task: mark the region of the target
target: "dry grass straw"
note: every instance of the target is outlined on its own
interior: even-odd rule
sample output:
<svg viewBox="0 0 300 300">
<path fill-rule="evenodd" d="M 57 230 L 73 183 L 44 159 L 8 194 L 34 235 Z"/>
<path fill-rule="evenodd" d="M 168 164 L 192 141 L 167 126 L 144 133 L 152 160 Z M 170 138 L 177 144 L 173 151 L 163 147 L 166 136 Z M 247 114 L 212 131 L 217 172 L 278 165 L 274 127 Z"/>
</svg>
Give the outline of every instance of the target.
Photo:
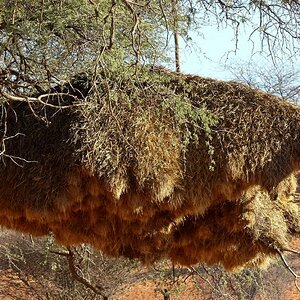
<svg viewBox="0 0 300 300">
<path fill-rule="evenodd" d="M 152 262 L 163 257 L 169 257 L 176 263 L 190 265 L 200 261 L 212 264 L 221 263 L 229 269 L 263 263 L 279 249 L 286 248 L 290 240 L 299 230 L 299 212 L 293 198 L 296 186 L 294 174 L 299 168 L 299 150 L 300 109 L 292 104 L 282 102 L 273 96 L 237 83 L 220 81 L 192 76 L 175 75 L 164 71 L 140 73 L 138 79 L 130 74 L 124 79 L 114 73 L 99 77 L 93 88 L 85 86 L 86 80 L 76 80 L 60 89 L 77 95 L 80 106 L 69 109 L 57 109 L 38 104 L 16 103 L 7 104 L 8 119 L 7 136 L 15 137 L 6 141 L 6 156 L 2 156 L 0 167 L 0 222 L 3 226 L 38 235 L 43 235 L 52 232 L 58 241 L 66 245 L 89 243 L 110 255 L 138 258 L 146 262 Z M 72 103 L 73 97 L 50 97 L 49 102 L 62 105 Z"/>
</svg>

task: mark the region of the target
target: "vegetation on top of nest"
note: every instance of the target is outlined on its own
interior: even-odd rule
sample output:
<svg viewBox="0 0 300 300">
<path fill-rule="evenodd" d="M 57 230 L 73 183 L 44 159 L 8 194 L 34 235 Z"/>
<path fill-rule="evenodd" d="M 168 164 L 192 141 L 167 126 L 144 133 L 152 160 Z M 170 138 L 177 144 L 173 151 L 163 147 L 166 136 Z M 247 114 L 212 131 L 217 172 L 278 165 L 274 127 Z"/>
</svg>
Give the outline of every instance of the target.
<svg viewBox="0 0 300 300">
<path fill-rule="evenodd" d="M 91 93 L 85 100 L 85 104 L 79 108 L 86 121 L 83 126 L 81 122 L 76 129 L 85 136 L 83 145 L 87 145 L 92 137 L 96 141 L 93 148 L 85 157 L 85 159 L 91 155 L 90 163 L 98 168 L 98 174 L 109 174 L 115 167 L 101 169 L 106 165 L 102 163 L 108 160 L 103 157 L 104 153 L 116 153 L 118 161 L 119 155 L 128 158 L 122 161 L 130 161 L 135 155 L 137 150 L 135 145 L 140 145 L 136 140 L 138 134 L 145 144 L 151 138 L 151 134 L 156 135 L 156 129 L 163 135 L 168 135 L 171 131 L 180 141 L 180 150 L 185 156 L 192 143 L 198 143 L 201 137 L 201 143 L 205 142 L 210 158 L 210 168 L 213 169 L 215 163 L 213 158 L 214 150 L 211 143 L 213 126 L 217 125 L 217 116 L 206 107 L 205 103 L 194 105 L 190 98 L 193 84 L 186 82 L 182 76 L 164 69 L 154 70 L 150 67 L 129 67 L 123 64 L 115 64 L 108 69 L 103 68 L 94 76 Z M 166 163 L 160 157 L 156 157 L 155 165 Z M 145 156 L 153 156 L 149 148 Z M 128 122 L 128 118 L 134 119 L 135 121 Z M 109 147 L 106 152 L 104 144 Z M 99 156 L 98 150 L 103 154 Z M 154 145 L 156 149 L 160 145 Z"/>
</svg>

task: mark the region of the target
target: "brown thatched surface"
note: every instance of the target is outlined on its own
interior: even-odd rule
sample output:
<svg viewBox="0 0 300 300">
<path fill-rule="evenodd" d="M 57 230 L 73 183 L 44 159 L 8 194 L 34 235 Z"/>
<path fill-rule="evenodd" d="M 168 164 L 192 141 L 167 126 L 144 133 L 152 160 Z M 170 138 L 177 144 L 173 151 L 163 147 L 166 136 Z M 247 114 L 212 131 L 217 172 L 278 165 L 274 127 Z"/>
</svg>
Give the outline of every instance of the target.
<svg viewBox="0 0 300 300">
<path fill-rule="evenodd" d="M 0 165 L 0 223 L 7 227 L 38 235 L 53 233 L 58 241 L 64 244 L 89 243 L 113 256 L 137 257 L 147 262 L 169 256 L 174 262 L 189 265 L 200 261 L 211 264 L 220 263 L 231 269 L 239 266 L 260 264 L 279 250 L 287 248 L 290 240 L 299 230 L 299 212 L 293 198 L 296 187 L 294 173 L 299 169 L 300 155 L 299 149 L 300 108 L 289 103 L 285 103 L 273 96 L 237 83 L 218 81 L 199 77 L 168 74 L 148 74 L 147 80 L 117 81 L 114 77 L 105 78 L 105 84 L 99 83 L 89 93 L 85 90 L 78 101 L 82 105 L 67 109 L 56 109 L 39 104 L 15 103 L 5 103 L 7 114 L 7 137 L 13 137 L 5 141 L 6 150 Z M 73 98 L 50 97 L 49 102 L 63 105 L 73 103 Z"/>
</svg>

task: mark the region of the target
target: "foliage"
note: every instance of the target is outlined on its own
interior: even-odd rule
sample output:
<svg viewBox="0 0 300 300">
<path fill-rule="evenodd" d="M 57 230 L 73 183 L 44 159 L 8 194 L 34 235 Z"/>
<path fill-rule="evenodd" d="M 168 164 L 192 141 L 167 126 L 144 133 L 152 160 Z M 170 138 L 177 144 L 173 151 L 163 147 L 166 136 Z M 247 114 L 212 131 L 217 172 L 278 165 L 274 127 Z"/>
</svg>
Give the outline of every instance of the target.
<svg viewBox="0 0 300 300">
<path fill-rule="evenodd" d="M 177 0 L 176 14 L 173 8 L 174 0 L 162 0 L 133 2 L 128 0 L 113 0 L 109 1 L 101 0 L 56 0 L 52 1 L 46 0 L 12 0 L 0 0 L 0 81 L 3 91 L 8 91 L 13 94 L 29 95 L 36 91 L 47 90 L 51 85 L 68 80 L 76 73 L 111 67 L 111 63 L 116 61 L 128 64 L 159 64 L 166 63 L 169 58 L 170 34 L 173 30 L 188 41 L 190 29 L 204 31 L 207 24 L 219 26 L 223 24 L 234 27 L 236 41 L 238 41 L 241 25 L 245 24 L 253 28 L 252 36 L 255 32 L 260 33 L 262 42 L 275 56 L 279 48 L 283 51 L 292 51 L 297 50 L 299 37 L 299 5 L 297 0 L 285 1 L 247 1 L 243 0 L 225 1 L 215 1 Z"/>
<path fill-rule="evenodd" d="M 23 93 L 28 90 L 31 94 L 33 88 L 40 90 L 49 84 L 68 79 L 75 73 L 93 69 L 103 65 L 109 66 L 108 60 L 119 60 L 130 64 L 136 60 L 150 62 L 157 61 L 162 56 L 164 29 L 161 23 L 169 21 L 158 14 L 159 6 L 157 0 L 150 4 L 140 2 L 133 7 L 128 1 L 86 1 L 82 0 L 72 1 L 9 1 L 1 0 L 0 5 L 0 39 L 1 43 L 0 56 L 2 73 L 0 78 L 5 78 L 5 86 L 15 93 Z M 106 56 L 101 56 L 105 52 Z"/>
</svg>

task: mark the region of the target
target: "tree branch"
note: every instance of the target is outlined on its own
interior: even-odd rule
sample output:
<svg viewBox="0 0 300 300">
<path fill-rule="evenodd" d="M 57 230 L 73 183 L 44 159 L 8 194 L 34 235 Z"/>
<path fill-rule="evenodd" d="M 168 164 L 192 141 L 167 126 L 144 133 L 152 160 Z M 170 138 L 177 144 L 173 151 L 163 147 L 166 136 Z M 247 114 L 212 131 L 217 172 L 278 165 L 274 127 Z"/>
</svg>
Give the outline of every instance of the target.
<svg viewBox="0 0 300 300">
<path fill-rule="evenodd" d="M 104 300 L 108 300 L 108 297 L 101 291 L 105 289 L 102 287 L 92 285 L 90 282 L 83 277 L 78 274 L 77 269 L 75 262 L 75 255 L 71 248 L 67 247 L 68 252 L 64 252 L 52 251 L 50 252 L 67 258 L 68 262 L 69 269 L 72 276 L 75 280 L 82 284 L 86 287 L 90 289 L 96 294 L 102 296 Z"/>
</svg>

